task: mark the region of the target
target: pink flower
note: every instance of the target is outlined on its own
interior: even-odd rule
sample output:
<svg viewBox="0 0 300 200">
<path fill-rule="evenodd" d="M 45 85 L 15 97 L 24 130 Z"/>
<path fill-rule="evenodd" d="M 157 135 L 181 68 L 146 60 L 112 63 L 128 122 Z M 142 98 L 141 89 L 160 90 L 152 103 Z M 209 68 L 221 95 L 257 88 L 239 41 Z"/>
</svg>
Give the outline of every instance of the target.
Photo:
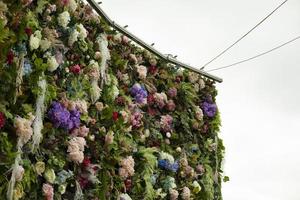
<svg viewBox="0 0 300 200">
<path fill-rule="evenodd" d="M 52 186 L 53 185 L 47 184 L 44 183 L 43 186 L 42 191 L 43 189 L 43 194 L 46 198 L 46 200 L 53 200 L 54 192 L 54 190 Z"/>
<path fill-rule="evenodd" d="M 177 89 L 175 88 L 170 88 L 168 91 L 168 93 L 169 97 L 173 98 L 177 96 Z"/>
<path fill-rule="evenodd" d="M 23 167 L 21 166 L 17 166 L 16 170 L 16 174 L 15 177 L 16 181 L 21 181 L 23 179 L 24 171 L 25 171 Z"/>
<path fill-rule="evenodd" d="M 135 128 L 137 128 L 141 126 L 142 125 L 142 121 L 143 115 L 139 112 L 134 112 L 136 113 L 132 114 L 130 119 L 131 121 L 132 126 Z"/>
<path fill-rule="evenodd" d="M 161 117 L 160 124 L 162 129 L 166 132 L 170 132 L 172 129 L 172 124 L 173 120 L 172 116 L 168 115 L 165 115 Z"/>
<path fill-rule="evenodd" d="M 154 96 L 155 101 L 159 108 L 161 109 L 166 105 L 167 99 L 167 95 L 164 93 L 155 93 Z"/>
<path fill-rule="evenodd" d="M 176 106 L 173 100 L 168 100 L 167 105 L 167 109 L 170 111 L 174 111 Z"/>
<path fill-rule="evenodd" d="M 76 74 L 76 75 L 80 73 L 81 69 L 80 65 L 76 64 L 78 65 L 75 65 L 70 67 L 70 71 L 74 74 Z"/>
<path fill-rule="evenodd" d="M 74 136 L 86 137 L 87 136 L 89 132 L 89 127 L 88 129 L 85 125 L 83 126 L 82 126 L 79 128 L 73 130 L 71 134 Z"/>
</svg>

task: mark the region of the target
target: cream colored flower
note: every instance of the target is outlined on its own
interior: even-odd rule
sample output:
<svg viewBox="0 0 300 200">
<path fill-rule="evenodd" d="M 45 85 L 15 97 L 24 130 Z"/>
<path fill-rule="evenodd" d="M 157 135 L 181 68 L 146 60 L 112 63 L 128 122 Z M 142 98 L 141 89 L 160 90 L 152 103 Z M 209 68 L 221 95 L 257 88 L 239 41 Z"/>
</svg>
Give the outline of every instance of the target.
<svg viewBox="0 0 300 200">
<path fill-rule="evenodd" d="M 52 184 L 53 184 L 56 178 L 56 177 L 55 173 L 53 169 L 46 169 L 46 171 L 44 173 L 44 177 L 47 181 L 48 182 Z"/>
<path fill-rule="evenodd" d="M 41 161 L 38 161 L 35 165 L 35 169 L 37 173 L 37 174 L 41 176 L 42 174 L 45 170 L 45 163 Z"/>
<path fill-rule="evenodd" d="M 57 21 L 58 19 L 58 24 L 63 27 L 66 28 L 69 23 L 71 19 L 70 20 L 70 15 L 68 11 L 65 11 L 60 14 L 59 15 Z"/>
<path fill-rule="evenodd" d="M 190 200 L 190 197 L 191 193 L 189 188 L 188 187 L 184 187 L 182 191 L 181 196 L 183 200 Z"/>
<path fill-rule="evenodd" d="M 147 73 L 147 68 L 145 66 L 139 65 L 141 66 L 136 66 L 138 74 L 139 74 L 139 78 L 142 79 L 146 79 Z"/>
<path fill-rule="evenodd" d="M 51 42 L 47 39 L 42 39 L 40 42 L 40 47 L 42 51 L 44 51 L 48 50 L 51 46 Z"/>
<path fill-rule="evenodd" d="M 31 50 L 34 50 L 39 48 L 41 39 L 42 37 L 41 31 L 38 30 L 34 32 L 35 33 L 30 36 L 29 45 Z"/>
<path fill-rule="evenodd" d="M 59 64 L 58 64 L 56 59 L 55 56 L 52 56 L 48 57 L 47 61 L 48 69 L 47 67 L 48 71 L 52 72 L 56 70 L 58 68 Z"/>
<path fill-rule="evenodd" d="M 19 165 L 20 166 L 17 166 L 15 177 L 16 181 L 20 181 L 24 178 L 23 177 L 25 171 L 23 167 Z"/>
</svg>

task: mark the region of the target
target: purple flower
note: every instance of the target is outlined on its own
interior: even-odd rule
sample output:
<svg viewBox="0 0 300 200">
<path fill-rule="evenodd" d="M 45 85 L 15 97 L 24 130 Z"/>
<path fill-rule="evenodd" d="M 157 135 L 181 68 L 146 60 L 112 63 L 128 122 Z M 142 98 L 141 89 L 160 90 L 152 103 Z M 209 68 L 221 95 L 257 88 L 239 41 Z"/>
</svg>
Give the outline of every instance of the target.
<svg viewBox="0 0 300 200">
<path fill-rule="evenodd" d="M 51 106 L 51 107 L 48 112 L 48 116 L 50 120 L 56 128 L 62 128 L 68 130 L 70 130 L 74 128 L 78 128 L 80 124 L 80 114 L 77 110 L 73 110 L 70 112 L 64 107 L 63 107 L 61 103 L 54 101 Z"/>
<path fill-rule="evenodd" d="M 145 88 L 139 84 L 137 83 L 135 84 L 134 84 L 130 90 L 131 95 L 134 96 L 136 103 L 140 103 L 138 104 L 144 103 L 146 102 L 148 94 Z"/>
<path fill-rule="evenodd" d="M 207 102 L 203 102 L 205 103 L 202 103 L 202 108 L 205 115 L 209 117 L 214 117 L 217 111 L 217 107 L 216 104 Z"/>
</svg>

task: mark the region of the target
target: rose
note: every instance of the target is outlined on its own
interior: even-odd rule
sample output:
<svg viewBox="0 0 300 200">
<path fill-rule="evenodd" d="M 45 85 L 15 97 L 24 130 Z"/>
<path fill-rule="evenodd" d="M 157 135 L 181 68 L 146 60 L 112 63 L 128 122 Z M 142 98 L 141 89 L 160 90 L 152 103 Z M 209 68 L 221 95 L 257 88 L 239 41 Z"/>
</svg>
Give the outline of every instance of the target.
<svg viewBox="0 0 300 200">
<path fill-rule="evenodd" d="M 42 174 L 45 170 L 45 163 L 41 161 L 38 161 L 35 165 L 35 169 L 37 174 L 41 176 Z"/>
<path fill-rule="evenodd" d="M 46 169 L 46 171 L 44 173 L 44 177 L 47 181 L 48 182 L 52 184 L 53 184 L 56 178 L 56 177 L 55 173 L 53 169 Z"/>
</svg>

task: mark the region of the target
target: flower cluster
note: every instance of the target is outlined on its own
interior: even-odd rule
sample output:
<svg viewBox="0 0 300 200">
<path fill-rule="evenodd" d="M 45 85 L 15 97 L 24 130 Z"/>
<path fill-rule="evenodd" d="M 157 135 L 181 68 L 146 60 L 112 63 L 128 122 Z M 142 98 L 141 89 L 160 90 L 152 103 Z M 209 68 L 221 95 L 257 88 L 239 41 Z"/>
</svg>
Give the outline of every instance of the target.
<svg viewBox="0 0 300 200">
<path fill-rule="evenodd" d="M 57 102 L 52 102 L 51 107 L 48 112 L 48 116 L 51 121 L 56 128 L 62 128 L 66 130 L 71 130 L 75 128 L 78 128 L 80 124 L 80 114 L 78 110 L 76 109 L 70 111 L 65 108 L 61 103 Z"/>
<path fill-rule="evenodd" d="M 205 102 L 202 103 L 202 108 L 205 115 L 209 117 L 214 117 L 217 111 L 217 107 L 216 104 L 205 101 Z"/>
<path fill-rule="evenodd" d="M 165 116 L 161 116 L 161 118 L 160 122 L 161 128 L 164 132 L 168 132 L 172 131 L 172 127 L 173 117 L 169 115 L 163 115 Z"/>
<path fill-rule="evenodd" d="M 120 177 L 122 177 L 124 179 L 129 178 L 127 177 L 133 176 L 135 171 L 134 170 L 134 165 L 135 163 L 133 158 L 131 157 L 133 156 L 129 156 L 127 157 L 122 159 L 120 164 L 121 166 L 121 168 L 119 168 L 119 173 Z"/>
<path fill-rule="evenodd" d="M 69 154 L 69 158 L 73 161 L 77 163 L 82 163 L 82 162 L 84 158 L 84 147 L 86 146 L 86 142 L 84 138 L 82 137 L 73 137 L 68 143 L 68 150 L 67 150 Z"/>
<path fill-rule="evenodd" d="M 148 94 L 145 88 L 138 83 L 137 83 L 135 84 L 134 84 L 130 90 L 131 94 L 135 99 L 135 102 L 139 104 L 143 104 L 147 102 L 147 98 Z"/>
</svg>

